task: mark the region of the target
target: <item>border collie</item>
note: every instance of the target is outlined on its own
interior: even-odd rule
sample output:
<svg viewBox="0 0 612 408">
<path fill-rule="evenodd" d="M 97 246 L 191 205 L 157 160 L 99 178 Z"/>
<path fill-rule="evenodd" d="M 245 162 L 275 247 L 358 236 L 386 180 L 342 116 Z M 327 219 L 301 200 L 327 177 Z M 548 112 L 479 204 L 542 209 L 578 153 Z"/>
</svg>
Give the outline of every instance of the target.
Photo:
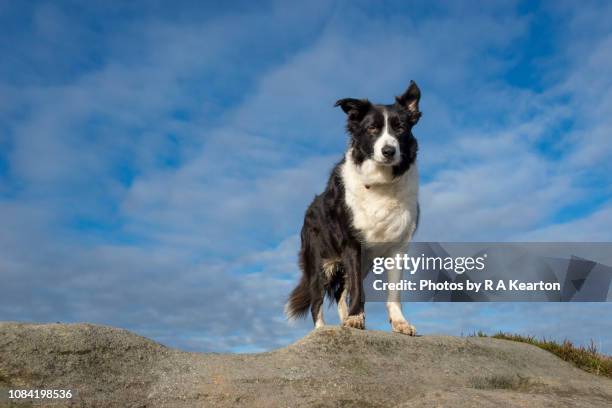
<svg viewBox="0 0 612 408">
<path fill-rule="evenodd" d="M 421 116 L 419 109 L 420 89 L 412 80 L 407 90 L 390 105 L 377 105 L 365 99 L 346 98 L 335 102 L 347 115 L 347 130 L 350 136 L 350 141 L 344 157 L 333 169 L 324 192 L 316 196 L 306 212 L 301 233 L 301 246 L 299 261 L 302 274 L 300 282 L 290 295 L 284 311 L 291 320 L 303 316 L 310 310 L 316 328 L 325 325 L 322 306 L 325 295 L 337 302 L 339 316 L 343 326 L 364 329 L 365 323 L 363 281 L 374 257 L 392 256 L 406 249 L 417 227 L 419 214 L 418 197 L 417 142 L 411 131 Z M 399 291 L 389 291 L 386 307 L 393 332 L 415 335 L 417 330 L 403 317 Z M 388 282 L 400 282 L 401 270 L 389 270 Z"/>
</svg>

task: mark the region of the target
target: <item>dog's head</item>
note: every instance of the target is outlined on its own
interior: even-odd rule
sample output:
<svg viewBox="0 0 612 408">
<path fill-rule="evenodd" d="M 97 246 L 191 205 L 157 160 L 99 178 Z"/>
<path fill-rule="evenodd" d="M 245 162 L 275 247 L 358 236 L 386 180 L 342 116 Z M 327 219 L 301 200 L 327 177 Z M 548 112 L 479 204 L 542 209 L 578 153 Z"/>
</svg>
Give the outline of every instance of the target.
<svg viewBox="0 0 612 408">
<path fill-rule="evenodd" d="M 390 105 L 381 105 L 373 104 L 366 99 L 359 99 L 347 98 L 338 100 L 334 106 L 340 106 L 347 115 L 347 129 L 351 136 L 351 145 L 353 149 L 353 153 L 358 162 L 368 159 L 374 160 L 378 164 L 386 166 L 397 166 L 403 163 L 408 165 L 415 160 L 417 148 L 417 143 L 411 131 L 412 127 L 417 123 L 421 115 L 419 109 L 420 91 L 415 82 L 411 81 L 410 86 L 402 95 L 395 98 L 395 103 Z"/>
</svg>

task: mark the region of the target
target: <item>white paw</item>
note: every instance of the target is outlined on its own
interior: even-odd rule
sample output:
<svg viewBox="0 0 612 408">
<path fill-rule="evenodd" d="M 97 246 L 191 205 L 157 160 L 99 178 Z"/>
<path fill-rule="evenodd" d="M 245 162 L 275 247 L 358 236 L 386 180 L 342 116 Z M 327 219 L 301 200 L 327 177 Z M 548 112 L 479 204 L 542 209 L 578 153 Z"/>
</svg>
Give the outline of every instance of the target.
<svg viewBox="0 0 612 408">
<path fill-rule="evenodd" d="M 359 329 L 365 329 L 365 317 L 362 313 L 358 315 L 350 315 L 343 321 L 342 326 L 347 327 Z"/>
<path fill-rule="evenodd" d="M 416 334 L 416 328 L 408 322 L 404 320 L 400 320 L 402 321 L 392 321 L 391 323 L 393 332 L 399 333 L 411 336 L 415 336 Z"/>
</svg>

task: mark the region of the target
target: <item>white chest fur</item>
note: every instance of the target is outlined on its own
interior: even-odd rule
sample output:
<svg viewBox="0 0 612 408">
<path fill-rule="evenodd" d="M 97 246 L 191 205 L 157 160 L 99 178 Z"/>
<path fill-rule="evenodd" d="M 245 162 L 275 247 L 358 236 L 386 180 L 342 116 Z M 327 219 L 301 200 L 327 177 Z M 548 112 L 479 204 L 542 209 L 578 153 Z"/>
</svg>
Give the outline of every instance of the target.
<svg viewBox="0 0 612 408">
<path fill-rule="evenodd" d="M 371 160 L 366 160 L 361 166 L 357 166 L 352 160 L 349 150 L 346 155 L 346 159 L 341 171 L 345 189 L 345 200 L 348 207 L 353 211 L 353 225 L 360 233 L 365 244 L 370 244 L 388 242 L 405 242 L 411 239 L 416 227 L 418 198 L 418 170 L 415 162 L 400 178 L 393 179 L 391 167 L 382 166 Z"/>
</svg>

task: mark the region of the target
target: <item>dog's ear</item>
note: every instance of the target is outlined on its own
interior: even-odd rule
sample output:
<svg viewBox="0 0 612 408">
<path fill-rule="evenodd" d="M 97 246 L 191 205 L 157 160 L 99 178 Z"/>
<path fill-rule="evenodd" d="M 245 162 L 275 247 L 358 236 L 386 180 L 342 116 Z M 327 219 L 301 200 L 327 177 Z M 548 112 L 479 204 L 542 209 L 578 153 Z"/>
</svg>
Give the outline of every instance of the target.
<svg viewBox="0 0 612 408">
<path fill-rule="evenodd" d="M 417 123 L 422 113 L 419 110 L 420 90 L 416 83 L 411 80 L 410 84 L 407 90 L 400 96 L 396 97 L 396 103 L 409 112 L 411 116 L 411 121 L 413 125 Z"/>
<path fill-rule="evenodd" d="M 358 120 L 362 118 L 367 113 L 371 106 L 371 103 L 366 99 L 343 98 L 337 101 L 334 106 L 340 106 L 344 112 L 348 115 L 348 120 Z"/>
</svg>

